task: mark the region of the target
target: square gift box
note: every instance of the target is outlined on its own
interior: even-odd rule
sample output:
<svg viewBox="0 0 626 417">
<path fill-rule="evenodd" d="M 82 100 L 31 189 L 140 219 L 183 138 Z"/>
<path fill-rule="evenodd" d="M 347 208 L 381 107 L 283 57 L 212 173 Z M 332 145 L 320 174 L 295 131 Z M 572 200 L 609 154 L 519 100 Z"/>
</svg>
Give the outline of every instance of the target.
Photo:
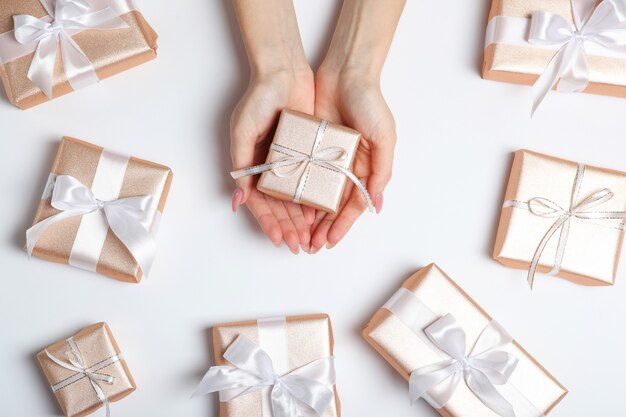
<svg viewBox="0 0 626 417">
<path fill-rule="evenodd" d="M 86 327 L 67 339 L 54 343 L 37 354 L 37 358 L 44 373 L 65 416 L 70 417 L 81 417 L 93 413 L 103 406 L 108 409 L 110 403 L 120 400 L 133 392 L 137 388 L 126 363 L 109 327 L 106 323 L 98 323 Z"/>
<path fill-rule="evenodd" d="M 213 329 L 213 347 L 216 365 L 208 371 L 194 395 L 220 392 L 220 417 L 272 417 L 272 409 L 281 408 L 282 415 L 318 415 L 322 417 L 340 417 L 340 405 L 335 384 L 333 349 L 334 342 L 330 318 L 325 314 L 282 317 L 216 325 Z M 314 409 L 317 414 L 311 414 Z"/>
<path fill-rule="evenodd" d="M 362 135 L 353 129 L 325 121 L 306 114 L 290 110 L 282 110 L 265 164 L 235 171 L 230 174 L 235 178 L 261 173 L 257 186 L 259 191 L 277 198 L 303 204 L 326 212 L 337 213 L 347 180 L 354 182 L 371 205 L 370 199 L 365 188 L 350 170 Z"/>
<path fill-rule="evenodd" d="M 548 414 L 566 395 L 567 390 L 532 357 L 521 346 L 450 278 L 436 264 L 431 264 L 412 275 L 383 307 L 377 311 L 363 331 L 363 337 L 402 377 L 410 382 L 410 394 L 412 402 L 422 397 L 444 417 L 534 417 Z"/>
<path fill-rule="evenodd" d="M 610 285 L 614 283 L 619 261 L 623 239 L 624 218 L 626 214 L 626 173 L 581 164 L 526 150 L 520 150 L 515 153 L 498 229 L 493 256 L 496 260 L 509 267 L 529 269 L 528 279 L 531 286 L 536 272 L 547 273 L 586 285 Z"/>
<path fill-rule="evenodd" d="M 557 89 L 568 91 L 584 91 L 590 93 L 626 97 L 626 54 L 624 48 L 626 41 L 619 31 L 625 25 L 623 13 L 607 0 L 597 8 L 594 18 L 585 19 L 594 14 L 594 8 L 599 2 L 591 2 L 584 0 L 492 0 L 486 33 L 482 78 L 530 85 L 535 83 L 541 74 L 546 72 L 545 83 L 540 89 L 542 94 L 547 93 L 557 79 L 562 79 Z"/>
<path fill-rule="evenodd" d="M 60 4 L 61 0 L 1 0 L 0 5 L 0 77 L 9 101 L 22 109 L 26 109 L 116 74 L 156 58 L 157 36 L 132 0 L 65 0 Z"/>
<path fill-rule="evenodd" d="M 117 154 L 95 145 L 65 136 L 61 142 L 31 228 L 27 232 L 27 250 L 35 256 L 49 261 L 63 263 L 99 273 L 123 281 L 137 283 L 149 271 L 155 250 L 154 236 L 166 201 L 173 175 L 168 167 L 136 158 Z"/>
</svg>

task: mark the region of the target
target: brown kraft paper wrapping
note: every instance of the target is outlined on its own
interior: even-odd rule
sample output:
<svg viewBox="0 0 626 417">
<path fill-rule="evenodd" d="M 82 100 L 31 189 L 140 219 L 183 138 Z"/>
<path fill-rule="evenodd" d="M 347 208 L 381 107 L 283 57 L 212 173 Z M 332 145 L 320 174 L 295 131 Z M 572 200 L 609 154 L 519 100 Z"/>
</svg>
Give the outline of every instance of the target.
<svg viewBox="0 0 626 417">
<path fill-rule="evenodd" d="M 157 35 L 139 11 L 132 11 L 121 16 L 130 28 L 105 30 L 87 30 L 71 36 L 84 52 L 93 65 L 99 78 L 104 79 L 156 58 L 157 42 Z M 25 109 L 50 101 L 41 90 L 27 78 L 27 76 L 34 52 L 0 66 L 0 77 L 9 101 L 21 109 Z M 1 0 L 0 5 L 0 34 L 14 30 L 13 15 L 26 14 L 41 18 L 48 15 L 39 0 Z M 53 79 L 53 97 L 57 98 L 73 91 L 64 73 L 60 52 L 58 52 Z"/>
<path fill-rule="evenodd" d="M 166 202 L 173 175 L 168 167 L 132 157 L 128 161 L 120 193 L 119 198 L 147 195 L 151 195 L 158 204 L 158 211 L 162 213 Z M 51 172 L 52 174 L 73 176 L 89 188 L 92 184 L 103 148 L 74 138 L 64 137 L 61 141 Z M 76 235 L 81 221 L 81 217 L 73 217 L 50 225 L 38 241 L 33 251 L 33 255 L 52 262 L 68 263 Z M 144 274 L 128 250 L 109 229 L 98 262 L 96 272 L 122 281 L 138 283 Z M 38 207 L 33 224 L 60 212 L 51 206 L 49 199 L 42 199 Z"/>
<path fill-rule="evenodd" d="M 483 78 L 492 80 L 529 85 L 534 84 L 557 51 L 535 47 L 503 44 L 491 44 L 485 48 L 482 74 Z M 626 59 L 588 55 L 590 75 L 590 82 L 584 92 L 611 96 L 626 97 Z M 504 16 L 530 18 L 534 11 L 542 10 L 563 16 L 568 22 L 573 23 L 571 0 L 492 0 L 488 21 L 497 16 Z"/>
<path fill-rule="evenodd" d="M 301 203 L 328 212 L 335 213 L 338 209 L 347 179 L 343 173 L 313 164 L 307 180 Z M 310 155 L 321 120 L 309 115 L 289 110 L 283 110 L 274 136 L 273 143 Z M 350 169 L 361 137 L 360 133 L 347 127 L 330 123 L 317 150 L 332 147 L 339 147 L 346 151 L 348 155 L 344 161 L 337 163 L 346 169 Z M 257 187 L 261 192 L 283 200 L 293 201 L 298 184 L 305 168 L 303 164 L 292 176 L 280 177 L 269 171 L 263 173 L 259 179 Z M 270 149 L 266 164 L 286 156 L 279 152 Z"/>
<path fill-rule="evenodd" d="M 85 365 L 89 367 L 117 355 L 123 354 L 117 344 L 109 327 L 106 323 L 97 323 L 84 328 L 72 336 L 85 361 Z M 55 395 L 63 412 L 66 417 L 81 417 L 91 414 L 103 406 L 87 377 L 84 377 L 56 392 Z M 117 402 L 130 394 L 137 388 L 124 359 L 122 359 L 96 372 L 112 376 L 114 379 L 113 384 L 99 383 L 109 403 Z M 75 375 L 76 372 L 64 368 L 55 363 L 46 355 L 45 351 L 64 362 L 69 362 L 66 353 L 71 349 L 65 339 L 50 345 L 37 354 L 37 358 L 48 381 L 51 386 L 59 383 Z"/>
<path fill-rule="evenodd" d="M 435 264 L 430 264 L 417 272 L 405 281 L 402 286 L 413 293 L 436 315 L 440 317 L 450 313 L 465 331 L 469 350 L 492 318 Z M 419 338 L 398 318 L 386 309 L 380 308 L 362 331 L 364 339 L 408 382 L 412 370 L 443 360 L 432 348 Z M 514 340 L 507 350 L 518 358 L 519 362 L 508 383 L 513 385 L 537 410 L 547 414 L 560 402 L 567 393 L 566 389 Z M 437 410 L 443 417 L 498 417 L 495 413 L 486 407 L 467 386 L 463 380 L 458 385 L 454 394 L 445 407 Z"/>
<path fill-rule="evenodd" d="M 623 239 L 623 231 L 597 222 L 572 217 L 570 221 L 570 229 L 560 270 L 557 276 L 585 285 L 610 285 L 614 283 L 620 258 Z M 573 187 L 577 172 L 578 163 L 557 158 L 525 150 L 519 150 L 515 154 L 505 197 L 505 201 L 511 200 L 525 202 L 537 197 L 544 197 L 566 209 L 570 207 Z M 502 209 L 493 256 L 496 260 L 509 267 L 528 269 L 539 244 L 556 219 L 537 216 L 525 209 L 507 207 Z M 626 173 L 586 165 L 577 203 L 602 189 L 610 189 L 614 194 L 613 198 L 590 210 L 595 211 L 626 212 Z M 551 271 L 555 261 L 560 231 L 547 244 L 540 259 L 537 272 L 544 273 Z M 623 223 L 616 219 L 617 224 Z"/>
<path fill-rule="evenodd" d="M 333 356 L 334 342 L 331 323 L 328 315 L 324 314 L 292 316 L 286 318 L 286 331 L 289 362 L 289 372 L 321 358 Z M 259 338 L 256 320 L 247 321 L 216 325 L 213 329 L 213 345 L 215 364 L 219 366 L 229 364 L 223 357 L 224 353 L 239 335 L 243 335 L 255 344 L 259 344 Z M 228 402 L 220 402 L 220 417 L 263 417 L 261 393 L 257 391 L 237 398 Z M 321 417 L 341 417 L 339 399 L 336 387 L 334 387 L 334 399 L 326 411 Z"/>
</svg>

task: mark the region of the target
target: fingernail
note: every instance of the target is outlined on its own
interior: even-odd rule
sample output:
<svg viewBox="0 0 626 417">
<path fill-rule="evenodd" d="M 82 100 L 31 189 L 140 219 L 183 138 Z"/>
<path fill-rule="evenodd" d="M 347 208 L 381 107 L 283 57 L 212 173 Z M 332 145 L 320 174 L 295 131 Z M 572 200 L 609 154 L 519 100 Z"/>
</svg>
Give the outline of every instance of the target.
<svg viewBox="0 0 626 417">
<path fill-rule="evenodd" d="M 312 254 L 316 254 L 319 250 L 320 249 L 314 246 L 312 246 L 309 253 Z"/>
<path fill-rule="evenodd" d="M 299 247 L 297 246 L 295 247 L 289 247 L 290 251 L 295 255 L 298 255 L 299 253 Z"/>
<path fill-rule="evenodd" d="M 243 192 L 240 188 L 236 188 L 233 193 L 232 200 L 232 212 L 236 212 L 238 208 L 241 204 L 243 197 Z"/>
<path fill-rule="evenodd" d="M 384 194 L 380 193 L 376 195 L 374 204 L 375 206 L 376 213 L 378 214 L 382 211 L 383 203 L 383 195 Z"/>
<path fill-rule="evenodd" d="M 282 241 L 277 241 L 279 242 L 272 241 L 272 243 L 273 243 L 275 247 L 280 248 L 282 245 Z"/>
<path fill-rule="evenodd" d="M 303 246 L 302 244 L 302 249 L 307 253 L 309 253 L 311 248 L 310 245 L 311 244 L 304 244 Z"/>
<path fill-rule="evenodd" d="M 328 242 L 326 245 L 326 248 L 329 250 L 336 246 L 336 243 L 332 243 Z"/>
</svg>

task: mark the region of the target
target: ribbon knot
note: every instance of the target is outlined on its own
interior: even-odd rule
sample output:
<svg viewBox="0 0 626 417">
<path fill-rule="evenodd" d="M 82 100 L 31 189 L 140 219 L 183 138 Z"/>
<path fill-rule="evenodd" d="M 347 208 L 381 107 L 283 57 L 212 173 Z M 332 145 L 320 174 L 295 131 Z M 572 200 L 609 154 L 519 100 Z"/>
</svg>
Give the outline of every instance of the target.
<svg viewBox="0 0 626 417">
<path fill-rule="evenodd" d="M 79 45 L 71 38 L 70 31 L 75 30 L 100 29 L 98 30 L 128 28 L 127 24 L 113 8 L 107 7 L 95 11 L 87 0 L 40 0 L 49 16 L 41 19 L 30 15 L 14 15 L 14 32 L 16 41 L 24 45 L 33 43 L 37 45 L 28 73 L 28 78 L 49 98 L 53 98 L 53 80 L 57 51 L 60 43 L 62 61 L 65 74 L 74 90 L 100 81 L 91 62 Z"/>
<path fill-rule="evenodd" d="M 574 20 L 573 26 L 565 20 L 562 16 L 543 11 L 537 11 L 532 14 L 529 36 L 529 43 L 548 46 L 555 45 L 560 47 L 534 85 L 535 97 L 532 110 L 532 115 L 551 89 L 556 85 L 557 90 L 563 92 L 579 92 L 584 90 L 589 82 L 589 65 L 585 46 L 585 42 L 592 42 L 608 49 L 626 52 L 626 3 L 622 0 L 604 0 L 593 9 L 595 1 L 591 2 L 587 0 L 572 0 L 572 12 Z"/>
<path fill-rule="evenodd" d="M 126 247 L 137 262 L 143 273 L 147 275 L 152 265 L 156 245 L 149 231 L 147 225 L 154 214 L 152 207 L 152 195 L 123 198 L 110 201 L 101 201 L 96 198 L 91 189 L 82 184 L 74 177 L 66 175 L 59 175 L 55 181 L 50 205 L 61 212 L 43 220 L 29 228 L 26 233 L 28 255 L 31 256 L 37 242 L 47 228 L 53 224 L 68 218 L 85 215 L 99 211 L 103 213 L 110 229 Z"/>
<path fill-rule="evenodd" d="M 499 392 L 494 386 L 506 384 L 517 365 L 518 359 L 504 348 L 513 341 L 511 337 L 496 321 L 491 321 L 480 335 L 470 352 L 466 355 L 466 334 L 451 314 L 447 314 L 426 328 L 424 332 L 433 344 L 450 358 L 448 359 L 416 369 L 411 373 L 409 383 L 410 397 L 413 402 L 423 396 L 438 409 L 444 407 L 453 395 L 462 377 L 471 391 L 489 408 L 502 417 L 516 417 L 513 407 Z"/>
<path fill-rule="evenodd" d="M 267 353 L 241 334 L 229 347 L 223 356 L 233 366 L 215 366 L 210 368 L 200 383 L 193 396 L 216 392 L 220 393 L 220 401 L 230 401 L 241 396 L 267 388 L 271 390 L 270 394 L 273 417 L 307 417 L 313 415 L 321 417 L 332 402 L 334 395 L 332 387 L 335 383 L 334 358 L 328 357 L 319 359 L 283 375 L 278 375 L 274 370 L 272 360 Z"/>
</svg>

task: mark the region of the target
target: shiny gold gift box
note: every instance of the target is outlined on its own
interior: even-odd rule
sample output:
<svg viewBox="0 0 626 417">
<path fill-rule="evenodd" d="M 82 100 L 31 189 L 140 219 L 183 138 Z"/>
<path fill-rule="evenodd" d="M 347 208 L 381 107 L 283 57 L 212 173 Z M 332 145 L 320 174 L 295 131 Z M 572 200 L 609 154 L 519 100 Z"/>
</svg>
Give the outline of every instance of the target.
<svg viewBox="0 0 626 417">
<path fill-rule="evenodd" d="M 96 71 L 99 79 L 104 79 L 156 58 L 157 43 L 157 35 L 139 11 L 134 10 L 120 17 L 130 26 L 124 29 L 104 30 L 87 30 L 76 34 L 71 37 L 84 52 Z M 48 101 L 46 95 L 34 84 L 27 77 L 30 65 L 34 55 L 34 52 L 9 62 L 0 63 L 0 77 L 9 101 L 21 109 L 26 109 Z M 41 18 L 48 15 L 39 0 L 1 0 L 0 5 L 0 35 L 14 30 L 13 16 L 23 14 Z M 69 93 L 73 90 L 64 72 L 60 54 L 58 52 L 53 79 L 53 97 L 55 98 Z"/>
<path fill-rule="evenodd" d="M 435 264 L 430 264 L 417 272 L 405 281 L 402 287 L 411 292 L 436 316 L 451 314 L 465 331 L 468 350 L 473 346 L 485 327 L 489 324 L 492 318 Z M 385 308 L 380 308 L 362 331 L 363 338 L 408 382 L 412 370 L 443 360 L 440 356 L 397 317 Z M 520 360 L 508 383 L 517 389 L 534 407 L 545 415 L 549 413 L 567 394 L 567 390 L 515 341 L 507 350 Z M 437 410 L 443 417 L 498 417 L 495 413 L 486 407 L 462 380 L 447 405 Z"/>
<path fill-rule="evenodd" d="M 556 51 L 537 47 L 497 43 L 485 46 L 482 75 L 485 79 L 529 85 L 533 85 L 554 56 Z M 626 59 L 601 56 L 595 56 L 588 54 L 590 82 L 584 92 L 613 96 L 626 97 Z M 564 17 L 568 22 L 573 24 L 572 7 L 571 0 L 492 0 L 488 22 L 497 16 L 506 16 L 530 19 L 533 12 L 540 10 L 553 13 Z"/>
<path fill-rule="evenodd" d="M 557 276 L 585 285 L 610 285 L 614 283 L 620 256 L 624 232 L 618 228 L 623 222 L 619 219 L 606 221 L 581 219 L 573 217 L 570 221 L 570 229 L 565 245 L 565 249 Z M 526 203 L 532 199 L 544 198 L 566 209 L 571 208 L 574 183 L 578 172 L 578 163 L 549 156 L 526 150 L 520 150 L 515 153 L 504 201 L 515 201 Z M 509 267 L 528 269 L 540 243 L 555 221 L 555 217 L 543 217 L 535 215 L 528 210 L 505 206 L 502 210 L 493 255 L 496 260 Z M 626 173 L 585 165 L 580 188 L 575 204 L 601 190 L 608 189 L 614 194 L 611 199 L 590 210 L 597 212 L 626 212 Z M 542 273 L 550 272 L 554 266 L 561 232 L 557 231 L 544 248 L 539 261 L 537 272 Z"/>
<path fill-rule="evenodd" d="M 329 316 L 325 314 L 292 316 L 286 318 L 286 333 L 288 353 L 289 372 L 294 370 L 321 358 L 333 356 L 334 342 L 332 328 Z M 260 345 L 257 320 L 215 325 L 213 329 L 213 348 L 215 360 L 215 364 L 221 366 L 230 364 L 222 357 L 224 353 L 239 335 L 243 335 L 255 344 Z M 226 402 L 220 402 L 220 417 L 263 417 L 261 391 L 256 391 Z M 321 417 L 340 417 L 340 403 L 336 388 L 334 387 L 334 399 L 326 411 Z"/>
<path fill-rule="evenodd" d="M 169 167 L 132 157 L 128 161 L 118 199 L 150 194 L 157 203 L 158 213 L 162 213 L 167 199 L 173 175 Z M 74 138 L 63 137 L 51 170 L 51 175 L 71 175 L 90 188 L 94 180 L 103 148 Z M 38 241 L 33 251 L 33 255 L 49 261 L 68 264 L 74 243 L 82 217 L 72 217 L 50 225 Z M 98 260 L 96 272 L 123 281 L 137 283 L 142 279 L 143 273 L 136 261 L 120 240 L 109 230 Z M 60 212 L 51 206 L 49 197 L 44 194 L 32 223 L 35 224 Z"/>
<path fill-rule="evenodd" d="M 84 361 L 84 365 L 88 368 L 97 368 L 95 372 L 112 376 L 113 380 L 112 384 L 101 382 L 99 384 L 109 403 L 121 400 L 135 390 L 136 386 L 125 361 L 109 327 L 106 323 L 97 323 L 84 328 L 74 335 L 72 337 Z M 44 373 L 50 385 L 70 383 L 54 393 L 63 412 L 66 417 L 81 417 L 93 413 L 103 406 L 89 380 L 86 376 L 65 368 L 55 363 L 47 356 L 46 351 L 63 362 L 69 363 L 67 352 L 71 352 L 71 348 L 67 340 L 62 340 L 49 346 L 37 354 L 37 358 Z M 103 368 L 98 368 L 98 364 L 115 356 L 120 357 L 115 362 Z M 75 379 L 81 377 L 74 382 L 69 381 L 70 377 Z M 74 361 L 77 360 L 70 354 Z"/>
<path fill-rule="evenodd" d="M 341 172 L 317 165 L 312 164 L 306 180 L 304 191 L 300 203 L 324 211 L 333 213 L 337 212 L 347 180 L 346 176 Z M 314 152 L 313 148 L 321 120 L 310 115 L 283 109 L 272 143 L 291 149 L 303 154 L 310 155 Z M 346 127 L 329 123 L 317 150 L 322 150 L 326 148 L 339 147 L 347 153 L 347 157 L 342 161 L 334 162 L 346 169 L 350 169 L 361 137 L 361 133 Z M 287 176 L 279 176 L 271 171 L 264 172 L 259 179 L 257 187 L 261 192 L 283 200 L 293 201 L 301 178 L 305 173 L 305 164 L 301 164 L 296 171 Z M 269 163 L 285 157 L 283 153 L 270 149 L 266 162 Z"/>
</svg>

